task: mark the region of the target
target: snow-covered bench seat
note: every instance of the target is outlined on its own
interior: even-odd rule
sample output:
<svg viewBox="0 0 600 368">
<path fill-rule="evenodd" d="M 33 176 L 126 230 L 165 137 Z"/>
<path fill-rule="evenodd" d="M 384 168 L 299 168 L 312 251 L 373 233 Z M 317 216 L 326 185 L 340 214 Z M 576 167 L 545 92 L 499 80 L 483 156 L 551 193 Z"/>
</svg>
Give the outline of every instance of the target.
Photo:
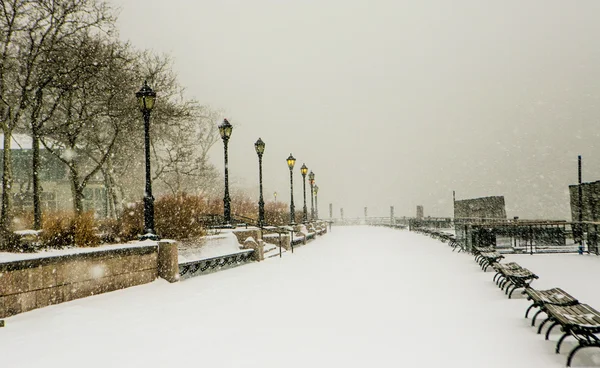
<svg viewBox="0 0 600 368">
<path fill-rule="evenodd" d="M 500 263 L 498 262 L 494 264 L 493 263 L 492 267 L 496 272 L 496 273 L 493 278 L 493 281 L 495 281 L 496 285 L 500 286 L 500 283 L 506 280 L 506 275 L 504 274 L 508 271 L 511 271 L 523 268 L 515 262 L 504 263 Z"/>
<path fill-rule="evenodd" d="M 526 289 L 530 288 L 530 285 L 534 280 L 540 278 L 529 270 L 516 265 L 518 267 L 510 268 L 506 268 L 502 270 L 502 276 L 504 279 L 498 282 L 498 286 L 508 295 L 509 299 L 512 298 L 512 295 L 515 290 L 521 288 Z"/>
<path fill-rule="evenodd" d="M 568 306 L 578 304 L 578 300 L 560 288 L 555 288 L 547 290 L 536 290 L 532 288 L 527 288 L 521 292 L 526 295 L 528 300 L 532 301 L 532 305 L 528 307 L 525 314 L 525 318 L 527 318 L 530 310 L 537 307 L 539 309 L 533 317 L 532 320 L 532 326 L 535 326 L 536 317 L 543 312 L 547 313 L 545 310 L 545 306 L 549 305 Z M 539 326 L 538 333 L 541 333 L 542 327 L 549 320 L 547 319 Z"/>
<path fill-rule="evenodd" d="M 499 253 L 495 251 L 491 252 L 481 252 L 478 256 L 479 261 L 478 262 L 482 269 L 482 270 L 487 271 L 487 268 L 492 265 L 499 262 L 500 260 L 504 258 L 504 256 Z"/>
<path fill-rule="evenodd" d="M 600 313 L 596 310 L 586 304 L 578 304 L 569 306 L 547 305 L 546 310 L 550 320 L 554 323 L 550 326 L 545 338 L 548 339 L 550 330 L 556 325 L 560 325 L 564 333 L 557 342 L 555 353 L 560 353 L 560 347 L 562 343 L 567 337 L 572 336 L 578 341 L 578 345 L 570 352 L 567 359 L 566 366 L 570 367 L 573 357 L 578 350 L 587 347 L 596 347 L 600 348 L 600 339 L 596 336 L 600 331 Z"/>
<path fill-rule="evenodd" d="M 471 253 L 474 255 L 475 259 L 475 261 L 479 262 L 480 254 L 483 253 L 489 252 L 493 252 L 496 250 L 492 247 L 485 247 L 473 246 L 471 249 Z"/>
</svg>

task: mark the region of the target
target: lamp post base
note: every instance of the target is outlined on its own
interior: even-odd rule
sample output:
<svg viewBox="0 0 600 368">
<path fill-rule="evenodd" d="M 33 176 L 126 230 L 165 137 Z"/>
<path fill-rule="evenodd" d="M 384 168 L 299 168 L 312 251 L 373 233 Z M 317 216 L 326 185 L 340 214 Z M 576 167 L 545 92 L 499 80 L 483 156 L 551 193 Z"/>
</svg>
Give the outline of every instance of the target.
<svg viewBox="0 0 600 368">
<path fill-rule="evenodd" d="M 141 236 L 140 237 L 140 241 L 149 240 L 157 241 L 160 240 L 160 236 L 159 238 L 157 235 L 150 232 L 147 232 L 147 233 Z"/>
</svg>

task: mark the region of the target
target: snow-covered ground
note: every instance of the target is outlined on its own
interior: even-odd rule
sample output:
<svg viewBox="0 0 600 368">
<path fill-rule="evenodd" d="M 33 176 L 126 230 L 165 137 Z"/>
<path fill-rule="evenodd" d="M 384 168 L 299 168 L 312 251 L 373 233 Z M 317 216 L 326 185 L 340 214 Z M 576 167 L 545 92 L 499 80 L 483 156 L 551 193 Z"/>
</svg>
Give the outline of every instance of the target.
<svg viewBox="0 0 600 368">
<path fill-rule="evenodd" d="M 190 364 L 212 367 L 564 367 L 567 353 L 573 345 L 572 341 L 565 342 L 562 355 L 553 354 L 558 331 L 547 342 L 522 316 L 529 303 L 519 295 L 510 301 L 492 282 L 493 272 L 483 273 L 469 254 L 452 252 L 446 244 L 419 234 L 378 227 L 334 227 L 332 232 L 283 256 L 172 284 L 162 281 L 28 312 L 7 319 L 5 328 L 0 329 L 0 363 L 3 367 L 170 367 Z M 583 302 L 600 309 L 600 295 L 597 282 L 600 278 L 600 256 L 558 255 L 508 255 L 508 261 L 517 261 L 541 276 L 533 285 L 546 288 L 560 286 Z M 600 366 L 600 349 L 582 349 L 576 356 L 572 366 Z"/>
</svg>

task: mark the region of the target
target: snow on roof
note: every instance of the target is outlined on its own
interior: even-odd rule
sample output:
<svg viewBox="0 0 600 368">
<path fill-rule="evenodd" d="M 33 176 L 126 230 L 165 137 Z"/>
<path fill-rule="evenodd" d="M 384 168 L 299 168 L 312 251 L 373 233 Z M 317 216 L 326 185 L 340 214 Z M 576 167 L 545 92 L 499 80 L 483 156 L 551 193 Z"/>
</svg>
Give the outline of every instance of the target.
<svg viewBox="0 0 600 368">
<path fill-rule="evenodd" d="M 11 149 L 32 149 L 32 140 L 30 136 L 23 134 L 13 134 L 12 136 Z M 0 133 L 0 149 L 4 149 L 4 135 Z"/>
</svg>

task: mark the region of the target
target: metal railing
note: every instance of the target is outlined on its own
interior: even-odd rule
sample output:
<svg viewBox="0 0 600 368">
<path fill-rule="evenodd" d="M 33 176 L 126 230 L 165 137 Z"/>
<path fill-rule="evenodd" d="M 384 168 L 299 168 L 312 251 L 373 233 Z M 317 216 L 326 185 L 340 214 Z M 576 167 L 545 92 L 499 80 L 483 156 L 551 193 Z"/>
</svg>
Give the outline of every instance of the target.
<svg viewBox="0 0 600 368">
<path fill-rule="evenodd" d="M 230 268 L 249 262 L 252 258 L 255 249 L 248 249 L 236 253 L 213 257 L 191 261 L 179 264 L 179 276 L 183 279 L 220 270 L 226 268 Z"/>
</svg>

